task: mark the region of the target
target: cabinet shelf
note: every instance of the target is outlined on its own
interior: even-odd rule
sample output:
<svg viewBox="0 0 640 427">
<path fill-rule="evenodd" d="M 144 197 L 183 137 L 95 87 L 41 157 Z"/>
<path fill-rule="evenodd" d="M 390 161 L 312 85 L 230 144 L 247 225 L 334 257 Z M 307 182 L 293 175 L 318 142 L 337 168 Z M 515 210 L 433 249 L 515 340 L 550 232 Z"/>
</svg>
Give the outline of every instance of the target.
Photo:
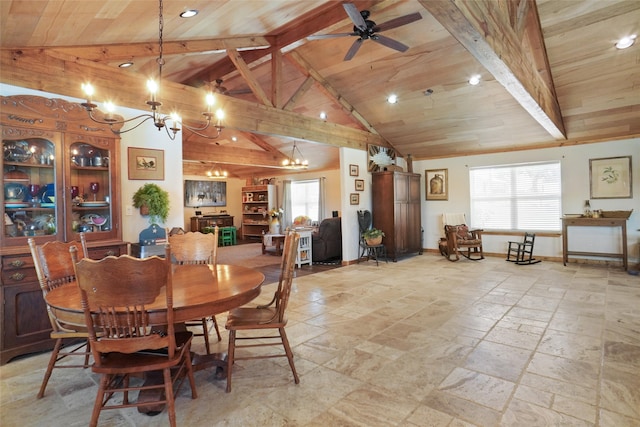
<svg viewBox="0 0 640 427">
<path fill-rule="evenodd" d="M 264 216 L 269 209 L 275 207 L 276 203 L 276 185 L 261 185 L 242 187 L 242 234 L 244 238 L 251 237 L 251 238 L 260 237 L 269 232 L 269 222 L 265 218 L 263 221 Z"/>
</svg>

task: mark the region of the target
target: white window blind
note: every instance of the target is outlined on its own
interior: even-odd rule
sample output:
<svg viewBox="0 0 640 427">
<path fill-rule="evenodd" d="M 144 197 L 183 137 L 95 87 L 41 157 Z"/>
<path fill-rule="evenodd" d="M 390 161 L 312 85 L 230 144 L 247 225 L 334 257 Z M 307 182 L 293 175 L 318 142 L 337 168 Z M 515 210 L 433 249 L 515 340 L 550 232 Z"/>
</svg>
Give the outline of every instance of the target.
<svg viewBox="0 0 640 427">
<path fill-rule="evenodd" d="M 561 229 L 561 171 L 560 162 L 537 163 L 470 168 L 471 218 L 470 224 L 476 228 L 499 230 L 546 230 L 553 231 Z"/>
<path fill-rule="evenodd" d="M 319 179 L 312 179 L 314 180 L 296 181 L 291 183 L 291 188 L 292 220 L 299 216 L 306 216 L 310 217 L 312 221 L 319 221 L 320 187 Z"/>
</svg>

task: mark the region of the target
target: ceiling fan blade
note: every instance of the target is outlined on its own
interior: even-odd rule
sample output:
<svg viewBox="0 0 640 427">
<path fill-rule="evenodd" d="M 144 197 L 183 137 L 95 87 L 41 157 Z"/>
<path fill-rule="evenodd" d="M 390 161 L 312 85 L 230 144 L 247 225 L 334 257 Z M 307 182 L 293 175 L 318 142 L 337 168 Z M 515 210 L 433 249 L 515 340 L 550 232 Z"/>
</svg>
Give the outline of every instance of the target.
<svg viewBox="0 0 640 427">
<path fill-rule="evenodd" d="M 309 40 L 314 40 L 332 38 L 342 37 L 349 36 L 356 36 L 359 34 L 351 32 L 353 33 L 342 33 L 330 34 L 316 35 L 312 35 L 305 37 Z"/>
<path fill-rule="evenodd" d="M 367 26 L 364 19 L 360 13 L 355 5 L 351 3 L 344 3 L 343 6 L 346 12 L 356 27 L 363 31 L 367 29 Z"/>
<path fill-rule="evenodd" d="M 376 35 L 371 38 L 373 41 L 390 48 L 401 52 L 405 52 L 410 47 L 390 38 L 382 35 Z"/>
<path fill-rule="evenodd" d="M 421 13 L 414 13 L 395 18 L 380 24 L 373 27 L 373 32 L 378 32 L 387 30 L 399 27 L 416 21 L 422 19 Z"/>
<path fill-rule="evenodd" d="M 344 61 L 348 61 L 352 59 L 355 55 L 361 46 L 363 42 L 363 40 L 359 38 L 354 41 L 354 42 L 347 53 L 344 58 Z"/>
</svg>

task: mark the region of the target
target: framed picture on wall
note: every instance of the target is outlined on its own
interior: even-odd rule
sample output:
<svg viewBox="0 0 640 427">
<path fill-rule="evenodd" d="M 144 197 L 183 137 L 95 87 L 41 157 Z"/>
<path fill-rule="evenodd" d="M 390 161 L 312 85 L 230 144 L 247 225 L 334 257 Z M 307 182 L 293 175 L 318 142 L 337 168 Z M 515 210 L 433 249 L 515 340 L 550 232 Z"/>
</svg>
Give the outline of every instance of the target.
<svg viewBox="0 0 640 427">
<path fill-rule="evenodd" d="M 358 165 L 350 164 L 349 166 L 349 170 L 350 176 L 359 176 L 359 167 Z"/>
<path fill-rule="evenodd" d="M 350 196 L 350 204 L 353 205 L 358 205 L 359 203 L 359 194 L 357 193 L 351 193 Z"/>
<path fill-rule="evenodd" d="M 206 181 L 184 180 L 184 207 L 203 207 L 226 206 L 226 181 Z"/>
<path fill-rule="evenodd" d="M 448 200 L 448 169 L 436 169 L 432 170 L 425 170 L 425 184 L 426 200 Z"/>
<path fill-rule="evenodd" d="M 364 180 L 362 179 L 356 179 L 355 182 L 355 190 L 358 191 L 364 191 Z"/>
<path fill-rule="evenodd" d="M 596 199 L 625 198 L 632 198 L 632 173 L 631 156 L 616 157 L 593 159 L 589 159 L 590 185 L 590 199 Z"/>
<path fill-rule="evenodd" d="M 164 180 L 164 151 L 159 149 L 150 149 L 144 148 L 128 147 L 128 178 L 131 180 Z"/>
</svg>

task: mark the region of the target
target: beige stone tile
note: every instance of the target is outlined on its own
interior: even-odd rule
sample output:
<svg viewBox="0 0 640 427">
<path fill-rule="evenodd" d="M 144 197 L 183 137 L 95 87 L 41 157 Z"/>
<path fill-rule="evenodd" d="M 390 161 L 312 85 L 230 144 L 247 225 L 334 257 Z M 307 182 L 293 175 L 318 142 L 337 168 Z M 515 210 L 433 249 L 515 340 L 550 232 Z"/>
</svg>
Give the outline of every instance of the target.
<svg viewBox="0 0 640 427">
<path fill-rule="evenodd" d="M 500 412 L 468 400 L 458 397 L 454 395 L 435 390 L 423 400 L 423 404 L 435 410 L 451 415 L 451 416 L 469 423 L 480 426 L 498 426 L 501 415 Z"/>
<path fill-rule="evenodd" d="M 590 405 L 583 402 L 572 399 L 562 396 L 556 396 L 553 403 L 552 409 L 561 413 L 595 424 L 596 421 L 597 409 L 595 405 Z"/>
<path fill-rule="evenodd" d="M 556 313 L 549 324 L 549 329 L 550 329 L 590 336 L 600 338 L 604 327 L 604 319 L 580 316 L 567 313 Z"/>
<path fill-rule="evenodd" d="M 627 417 L 623 415 L 612 412 L 602 408 L 599 412 L 599 427 L 636 427 L 640 426 L 640 419 Z"/>
<path fill-rule="evenodd" d="M 526 371 L 529 372 L 567 382 L 574 384 L 578 384 L 586 387 L 593 388 L 597 386 L 599 370 L 599 364 L 582 361 L 573 360 L 541 353 L 535 353 Z"/>
<path fill-rule="evenodd" d="M 601 340 L 595 337 L 564 332 L 560 331 L 548 330 L 543 337 L 538 347 L 537 351 L 539 352 L 571 359 L 591 362 L 597 365 L 601 357 L 602 351 Z"/>
<path fill-rule="evenodd" d="M 547 408 L 550 408 L 554 398 L 554 394 L 521 384 L 517 386 L 514 398 L 539 406 Z"/>
<path fill-rule="evenodd" d="M 598 396 L 597 388 L 588 387 L 583 385 L 573 384 L 544 376 L 526 372 L 522 377 L 520 381 L 520 385 L 524 385 L 543 392 L 560 395 L 582 401 L 586 403 L 596 405 Z"/>
<path fill-rule="evenodd" d="M 610 366 L 606 366 L 603 370 L 601 385 L 600 389 L 601 395 L 601 407 L 614 412 L 625 415 L 629 417 L 640 419 L 640 372 L 635 375 L 625 371 L 616 369 Z"/>
<path fill-rule="evenodd" d="M 445 427 L 449 426 L 453 419 L 453 417 L 429 407 L 420 405 L 414 411 L 406 420 L 407 425 L 426 427 Z"/>
<path fill-rule="evenodd" d="M 485 340 L 493 342 L 508 345 L 525 349 L 532 350 L 536 348 L 540 340 L 542 331 L 538 328 L 533 330 L 525 325 L 520 325 L 517 329 L 515 328 L 501 327 L 504 323 L 501 322 L 487 334 Z"/>
<path fill-rule="evenodd" d="M 614 367 L 619 370 L 625 370 L 632 374 L 637 375 L 640 371 L 640 345 L 634 345 L 618 342 L 606 341 L 604 344 L 604 363 L 605 367 L 610 366 Z"/>
<path fill-rule="evenodd" d="M 481 372 L 513 382 L 517 381 L 528 362 L 533 351 L 492 342 L 482 341 L 469 355 L 464 366 L 468 369 Z"/>
<path fill-rule="evenodd" d="M 467 369 L 457 368 L 439 385 L 438 389 L 440 392 L 454 395 L 461 398 L 466 399 L 498 411 L 503 410 L 514 388 L 514 383 Z"/>
<path fill-rule="evenodd" d="M 591 427 L 595 425 L 593 424 L 550 409 L 545 408 L 517 399 L 513 399 L 503 416 L 499 426 L 508 427 L 545 427 L 552 426 L 575 427 Z"/>
</svg>

